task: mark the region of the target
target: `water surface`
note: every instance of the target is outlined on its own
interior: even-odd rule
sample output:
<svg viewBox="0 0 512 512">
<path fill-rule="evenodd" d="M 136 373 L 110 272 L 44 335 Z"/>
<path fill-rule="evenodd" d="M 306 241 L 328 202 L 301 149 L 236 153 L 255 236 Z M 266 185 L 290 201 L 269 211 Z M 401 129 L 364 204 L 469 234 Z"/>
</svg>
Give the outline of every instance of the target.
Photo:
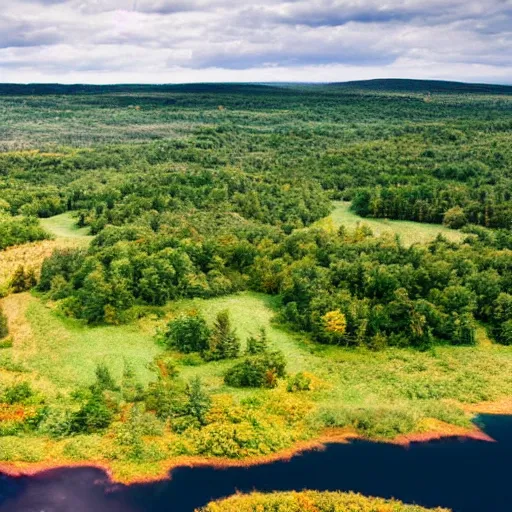
<svg viewBox="0 0 512 512">
<path fill-rule="evenodd" d="M 481 416 L 478 421 L 485 431 L 498 442 L 492 443 L 484 441 L 454 438 L 426 443 L 415 443 L 406 447 L 357 440 L 347 445 L 329 445 L 325 451 L 308 452 L 285 461 L 246 468 L 180 468 L 172 472 L 172 478 L 160 482 L 127 486 L 111 484 L 103 471 L 89 468 L 52 470 L 32 477 L 0 477 L 0 512 L 190 512 L 212 500 L 230 495 L 236 492 L 301 490 L 306 489 L 351 491 L 388 498 L 394 497 L 408 503 L 415 503 L 430 507 L 441 506 L 451 508 L 456 512 L 502 512 L 512 510 L 512 487 L 510 481 L 510 465 L 512 458 L 512 416 Z"/>
</svg>

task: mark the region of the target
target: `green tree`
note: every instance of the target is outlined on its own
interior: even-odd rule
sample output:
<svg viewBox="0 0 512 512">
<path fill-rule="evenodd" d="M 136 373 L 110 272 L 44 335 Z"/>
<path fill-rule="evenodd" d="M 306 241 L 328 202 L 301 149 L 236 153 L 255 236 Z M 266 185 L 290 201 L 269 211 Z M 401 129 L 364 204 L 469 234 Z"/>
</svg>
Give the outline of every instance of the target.
<svg viewBox="0 0 512 512">
<path fill-rule="evenodd" d="M 466 225 L 468 221 L 465 213 L 463 209 L 459 206 L 455 206 L 445 212 L 443 219 L 443 224 L 448 227 L 454 229 L 459 229 Z"/>
<path fill-rule="evenodd" d="M 207 351 L 210 335 L 210 331 L 204 318 L 197 312 L 192 314 L 182 315 L 170 321 L 167 326 L 167 331 L 165 334 L 165 340 L 169 348 L 171 348 L 183 353 L 202 352 Z"/>
<path fill-rule="evenodd" d="M 95 372 L 96 378 L 96 382 L 93 386 L 98 389 L 102 391 L 108 390 L 111 391 L 118 391 L 119 389 L 114 380 L 109 369 L 106 365 L 102 363 L 97 365 Z"/>
<path fill-rule="evenodd" d="M 239 354 L 240 350 L 240 340 L 236 334 L 236 330 L 232 327 L 229 313 L 226 309 L 218 313 L 209 341 L 209 346 L 204 358 L 208 360 L 216 360 L 236 358 Z"/>
<path fill-rule="evenodd" d="M 186 392 L 187 396 L 186 412 L 197 420 L 201 426 L 206 424 L 206 416 L 211 407 L 211 398 L 204 390 L 201 381 L 199 377 L 194 377 L 187 386 Z"/>
<path fill-rule="evenodd" d="M 268 340 L 266 330 L 262 327 L 258 336 L 256 337 L 252 336 L 247 339 L 247 343 L 246 352 L 249 355 L 253 355 L 265 353 L 268 349 Z"/>
<path fill-rule="evenodd" d="M 113 413 L 109 408 L 102 391 L 98 388 L 93 388 L 90 395 L 82 405 L 79 410 L 74 413 L 72 417 L 71 426 L 72 431 L 77 432 L 92 433 L 103 430 L 109 426 L 113 419 Z"/>
</svg>

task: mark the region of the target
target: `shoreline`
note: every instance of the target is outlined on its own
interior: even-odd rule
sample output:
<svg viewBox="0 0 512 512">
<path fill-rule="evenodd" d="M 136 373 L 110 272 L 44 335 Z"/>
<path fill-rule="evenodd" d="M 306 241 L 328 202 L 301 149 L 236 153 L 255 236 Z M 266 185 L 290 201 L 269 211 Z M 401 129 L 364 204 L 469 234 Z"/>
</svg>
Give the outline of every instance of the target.
<svg viewBox="0 0 512 512">
<path fill-rule="evenodd" d="M 268 455 L 255 456 L 244 459 L 236 459 L 196 456 L 180 456 L 155 464 L 155 474 L 129 477 L 121 477 L 117 475 L 111 462 L 90 460 L 77 462 L 71 461 L 40 462 L 36 463 L 24 462 L 0 462 L 0 473 L 10 477 L 17 478 L 29 477 L 59 469 L 91 468 L 103 471 L 113 485 L 131 485 L 151 483 L 172 479 L 172 472 L 181 467 L 193 468 L 198 467 L 209 467 L 217 469 L 228 468 L 245 468 L 289 460 L 306 452 L 316 450 L 321 451 L 326 449 L 328 444 L 347 444 L 356 440 L 360 440 L 377 443 L 391 444 L 406 448 L 413 443 L 426 443 L 439 440 L 453 438 L 459 438 L 491 442 L 497 442 L 477 427 L 469 428 L 459 427 L 434 421 L 431 429 L 421 432 L 400 435 L 392 439 L 367 438 L 350 429 L 328 429 L 315 439 L 297 442 L 290 448 Z"/>
</svg>

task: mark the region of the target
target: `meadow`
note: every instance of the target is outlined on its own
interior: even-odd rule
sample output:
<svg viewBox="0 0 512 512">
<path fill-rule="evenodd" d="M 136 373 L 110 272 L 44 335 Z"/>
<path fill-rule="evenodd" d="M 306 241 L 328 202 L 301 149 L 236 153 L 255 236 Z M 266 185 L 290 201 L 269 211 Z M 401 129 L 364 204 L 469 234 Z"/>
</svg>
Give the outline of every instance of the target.
<svg viewBox="0 0 512 512">
<path fill-rule="evenodd" d="M 0 99 L 0 224 L 4 238 L 0 255 L 0 459 L 14 467 L 93 463 L 113 470 L 116 478 L 127 481 L 158 476 L 179 463 L 269 458 L 327 439 L 345 440 L 352 435 L 403 443 L 415 436 L 474 434 L 473 412 L 507 406 L 512 392 L 512 245 L 511 226 L 512 96 L 503 90 L 465 92 L 444 87 L 431 96 L 416 88 L 384 90 L 379 82 L 377 89 L 350 86 L 286 87 L 210 85 L 154 88 L 4 89 Z"/>
<path fill-rule="evenodd" d="M 464 238 L 464 234 L 459 231 L 440 225 L 432 224 L 422 224 L 415 222 L 384 219 L 363 218 L 352 211 L 350 202 L 334 201 L 332 213 L 326 218 L 319 221 L 317 224 L 325 229 L 336 229 L 343 225 L 348 229 L 353 230 L 362 225 L 367 225 L 375 236 L 389 235 L 393 236 L 399 236 L 403 244 L 407 246 L 415 244 L 424 244 L 433 241 L 438 235 L 442 235 L 449 240 L 455 242 L 461 242 Z"/>
</svg>

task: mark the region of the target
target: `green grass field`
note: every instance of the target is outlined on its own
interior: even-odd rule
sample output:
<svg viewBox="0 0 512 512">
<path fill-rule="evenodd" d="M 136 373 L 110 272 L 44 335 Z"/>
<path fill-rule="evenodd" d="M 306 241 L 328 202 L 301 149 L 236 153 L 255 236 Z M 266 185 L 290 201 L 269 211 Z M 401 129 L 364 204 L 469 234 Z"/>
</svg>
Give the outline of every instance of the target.
<svg viewBox="0 0 512 512">
<path fill-rule="evenodd" d="M 456 242 L 463 240 L 464 234 L 456 230 L 450 229 L 440 225 L 420 223 L 408 221 L 404 221 L 369 218 L 362 218 L 350 210 L 350 202 L 334 201 L 334 209 L 330 216 L 317 223 L 321 226 L 328 227 L 331 225 L 338 227 L 342 225 L 351 230 L 356 228 L 362 224 L 368 225 L 376 236 L 387 234 L 399 235 L 402 242 L 406 245 L 411 245 L 417 243 L 427 243 L 433 240 L 440 234 L 444 236 L 449 240 Z"/>
<path fill-rule="evenodd" d="M 79 228 L 76 224 L 76 220 L 72 213 L 67 212 L 65 213 L 48 218 L 40 219 L 41 226 L 47 231 L 57 238 L 68 238 L 88 240 L 93 239 L 89 234 L 89 228 Z"/>
<path fill-rule="evenodd" d="M 241 341 L 243 351 L 245 347 L 245 340 L 252 335 L 257 335 L 261 327 L 266 329 L 271 349 L 280 349 L 286 354 L 289 372 L 295 372 L 307 370 L 315 358 L 307 348 L 308 342 L 298 335 L 286 331 L 272 324 L 272 320 L 279 303 L 277 298 L 263 294 L 247 292 L 236 295 L 206 300 L 197 299 L 177 302 L 171 306 L 173 314 L 195 310 L 200 311 L 209 323 L 213 323 L 217 313 L 222 310 L 226 310 L 230 312 L 232 322 Z M 210 387 L 220 390 L 232 392 L 242 395 L 247 394 L 247 391 L 234 390 L 223 385 L 223 374 L 233 363 L 229 361 L 219 361 L 197 366 L 182 366 L 181 371 L 183 376 L 188 378 L 199 374 Z"/>
<path fill-rule="evenodd" d="M 88 327 L 73 319 L 62 317 L 38 299 L 27 294 L 8 297 L 3 303 L 12 321 L 13 326 L 11 330 L 14 343 L 13 348 L 4 351 L 5 356 L 11 351 L 12 359 L 32 372 L 38 386 L 52 393 L 59 391 L 70 391 L 78 386 L 93 383 L 95 366 L 99 363 L 105 363 L 112 371 L 116 379 L 121 379 L 125 360 L 132 365 L 140 381 L 145 384 L 156 376 L 148 370 L 148 365 L 161 350 L 155 343 L 152 330 L 146 331 L 143 326 L 137 325 Z"/>
<path fill-rule="evenodd" d="M 199 310 L 210 323 L 220 310 L 228 309 L 243 346 L 246 338 L 265 326 L 272 347 L 284 351 L 290 373 L 302 371 L 312 373 L 321 385 L 309 395 L 319 406 L 338 411 L 375 410 L 381 409 L 399 411 L 420 419 L 435 409 L 435 416 L 448 413 L 433 402 L 474 403 L 497 399 L 512 393 L 512 348 L 486 344 L 476 347 L 438 347 L 428 352 L 420 352 L 410 349 L 391 349 L 381 352 L 313 344 L 304 336 L 287 331 L 271 323 L 277 303 L 275 298 L 255 293 L 244 293 L 215 299 L 180 301 L 169 306 L 169 316 L 192 310 Z M 64 318 L 34 297 L 24 294 L 5 299 L 4 304 L 12 319 L 13 311 L 18 315 L 13 333 L 14 347 L 3 352 L 12 351 L 12 359 L 31 370 L 36 380 L 56 390 L 72 389 L 73 385 L 90 383 L 93 379 L 95 365 L 100 362 L 108 365 L 118 380 L 121 376 L 125 360 L 132 364 L 141 382 L 146 383 L 155 377 L 147 367 L 163 349 L 156 342 L 155 331 L 165 328 L 165 321 L 154 318 L 123 326 L 88 327 L 75 320 Z M 228 388 L 223 383 L 223 373 L 233 363 L 229 361 L 193 364 L 185 357 L 176 354 L 181 375 L 187 379 L 199 375 L 212 393 L 227 392 L 239 397 L 269 393 L 264 390 L 251 391 Z"/>
</svg>

